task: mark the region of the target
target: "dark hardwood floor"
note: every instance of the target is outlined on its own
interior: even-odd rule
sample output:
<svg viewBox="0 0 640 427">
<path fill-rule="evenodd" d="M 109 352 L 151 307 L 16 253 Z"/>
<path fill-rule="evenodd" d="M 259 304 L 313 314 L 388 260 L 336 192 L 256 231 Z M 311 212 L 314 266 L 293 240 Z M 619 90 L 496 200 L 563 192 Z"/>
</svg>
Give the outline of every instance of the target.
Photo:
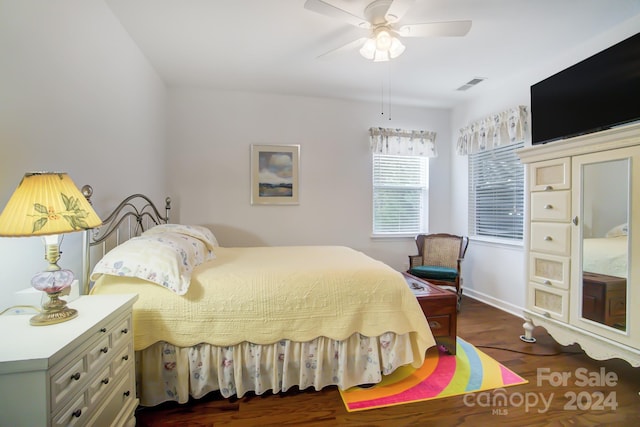
<svg viewBox="0 0 640 427">
<path fill-rule="evenodd" d="M 586 356 L 577 345 L 566 347 L 560 346 L 541 328 L 536 328 L 534 335 L 539 342 L 532 344 L 523 343 L 519 338 L 522 333 L 522 319 L 469 298 L 464 298 L 458 320 L 458 335 L 528 380 L 528 384 L 505 388 L 508 399 L 507 406 L 496 406 L 480 401 L 479 394 L 465 401 L 463 396 L 459 396 L 360 412 L 347 413 L 336 387 L 329 387 L 319 391 L 300 391 L 230 399 L 225 399 L 213 393 L 200 400 L 183 405 L 165 404 L 152 408 L 140 408 L 137 413 L 137 425 L 158 427 L 177 426 L 339 426 L 481 426 L 493 425 L 528 426 L 640 426 L 640 368 L 632 368 L 627 362 L 620 360 L 597 361 Z M 554 384 L 541 376 L 538 384 L 538 368 L 547 369 L 551 380 L 570 375 L 564 384 Z"/>
</svg>

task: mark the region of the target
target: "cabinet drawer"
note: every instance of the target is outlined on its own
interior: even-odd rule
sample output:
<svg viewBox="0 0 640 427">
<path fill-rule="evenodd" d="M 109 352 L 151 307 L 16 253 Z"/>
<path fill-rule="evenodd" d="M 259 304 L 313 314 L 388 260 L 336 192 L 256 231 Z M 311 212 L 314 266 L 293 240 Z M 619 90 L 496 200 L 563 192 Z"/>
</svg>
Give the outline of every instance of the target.
<svg viewBox="0 0 640 427">
<path fill-rule="evenodd" d="M 530 165 L 529 170 L 529 186 L 531 191 L 546 191 L 553 190 L 570 189 L 571 185 L 571 167 L 570 158 L 564 158 L 560 159 L 555 159 L 547 161 L 537 162 Z"/>
<path fill-rule="evenodd" d="M 570 233 L 571 231 L 570 224 L 556 223 L 538 223 L 532 222 L 531 226 L 530 247 L 531 251 L 554 254 L 555 255 L 570 256 Z"/>
<path fill-rule="evenodd" d="M 528 306 L 532 311 L 539 313 L 547 317 L 566 322 L 568 321 L 568 291 L 558 289 L 548 286 L 538 284 L 530 283 L 529 287 Z"/>
<path fill-rule="evenodd" d="M 529 281 L 536 282 L 545 285 L 549 285 L 564 289 L 569 289 L 570 277 L 570 259 L 567 257 L 562 257 L 545 254 L 530 252 L 529 261 Z"/>
<path fill-rule="evenodd" d="M 537 192 L 531 193 L 531 221 L 555 221 L 568 222 L 570 219 L 571 192 L 567 190 L 561 191 L 553 191 Z"/>
</svg>

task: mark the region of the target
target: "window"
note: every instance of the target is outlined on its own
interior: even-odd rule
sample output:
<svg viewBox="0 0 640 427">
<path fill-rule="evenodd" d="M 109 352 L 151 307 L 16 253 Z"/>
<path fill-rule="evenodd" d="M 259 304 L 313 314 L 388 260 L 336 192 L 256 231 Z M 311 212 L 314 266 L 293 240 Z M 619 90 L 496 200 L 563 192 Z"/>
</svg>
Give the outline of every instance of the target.
<svg viewBox="0 0 640 427">
<path fill-rule="evenodd" d="M 523 236 L 524 168 L 516 154 L 516 150 L 523 147 L 522 142 L 468 155 L 469 157 L 469 235 L 521 241 Z"/>
<path fill-rule="evenodd" d="M 415 235 L 426 231 L 428 204 L 428 158 L 423 156 L 404 156 L 377 154 L 373 154 L 373 235 Z"/>
</svg>

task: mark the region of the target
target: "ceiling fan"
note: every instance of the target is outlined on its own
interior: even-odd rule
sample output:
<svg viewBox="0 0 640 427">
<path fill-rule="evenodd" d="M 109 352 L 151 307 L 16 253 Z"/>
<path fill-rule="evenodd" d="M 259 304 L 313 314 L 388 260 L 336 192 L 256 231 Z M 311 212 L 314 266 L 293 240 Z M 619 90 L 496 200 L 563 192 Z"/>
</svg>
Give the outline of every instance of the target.
<svg viewBox="0 0 640 427">
<path fill-rule="evenodd" d="M 374 0 L 365 7 L 361 17 L 324 0 L 306 0 L 304 8 L 331 17 L 338 18 L 359 28 L 368 30 L 371 34 L 367 37 L 363 37 L 319 56 L 323 57 L 359 47 L 359 51 L 362 56 L 375 62 L 386 61 L 397 57 L 404 52 L 405 47 L 400 40 L 401 37 L 454 37 L 465 36 L 470 30 L 472 22 L 468 20 L 399 25 L 400 21 L 416 0 Z"/>
</svg>

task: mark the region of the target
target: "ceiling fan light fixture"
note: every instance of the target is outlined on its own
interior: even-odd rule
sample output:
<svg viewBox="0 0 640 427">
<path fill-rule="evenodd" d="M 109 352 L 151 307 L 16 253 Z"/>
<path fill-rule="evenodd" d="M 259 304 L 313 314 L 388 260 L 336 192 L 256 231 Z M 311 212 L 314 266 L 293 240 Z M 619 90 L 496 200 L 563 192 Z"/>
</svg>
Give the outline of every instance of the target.
<svg viewBox="0 0 640 427">
<path fill-rule="evenodd" d="M 389 61 L 390 58 L 389 51 L 376 50 L 374 56 L 373 61 L 376 62 L 382 62 Z"/>
<path fill-rule="evenodd" d="M 392 59 L 397 57 L 401 55 L 405 50 L 405 46 L 401 43 L 399 39 L 393 36 L 392 40 L 391 45 L 389 49 L 389 54 Z"/>
<path fill-rule="evenodd" d="M 394 39 L 389 31 L 384 28 L 376 32 L 375 36 L 376 50 L 387 51 L 390 49 L 392 43 L 392 39 Z"/>
<path fill-rule="evenodd" d="M 397 57 L 403 53 L 405 49 L 405 47 L 400 40 L 396 37 L 394 33 L 385 28 L 381 28 L 376 31 L 373 37 L 369 38 L 363 45 L 360 50 L 360 54 L 367 59 L 372 60 L 375 62 L 384 62 Z"/>
<path fill-rule="evenodd" d="M 371 59 L 370 60 L 374 59 L 376 51 L 376 44 L 375 39 L 371 38 L 366 41 L 359 51 L 361 55 L 367 59 Z"/>
</svg>

